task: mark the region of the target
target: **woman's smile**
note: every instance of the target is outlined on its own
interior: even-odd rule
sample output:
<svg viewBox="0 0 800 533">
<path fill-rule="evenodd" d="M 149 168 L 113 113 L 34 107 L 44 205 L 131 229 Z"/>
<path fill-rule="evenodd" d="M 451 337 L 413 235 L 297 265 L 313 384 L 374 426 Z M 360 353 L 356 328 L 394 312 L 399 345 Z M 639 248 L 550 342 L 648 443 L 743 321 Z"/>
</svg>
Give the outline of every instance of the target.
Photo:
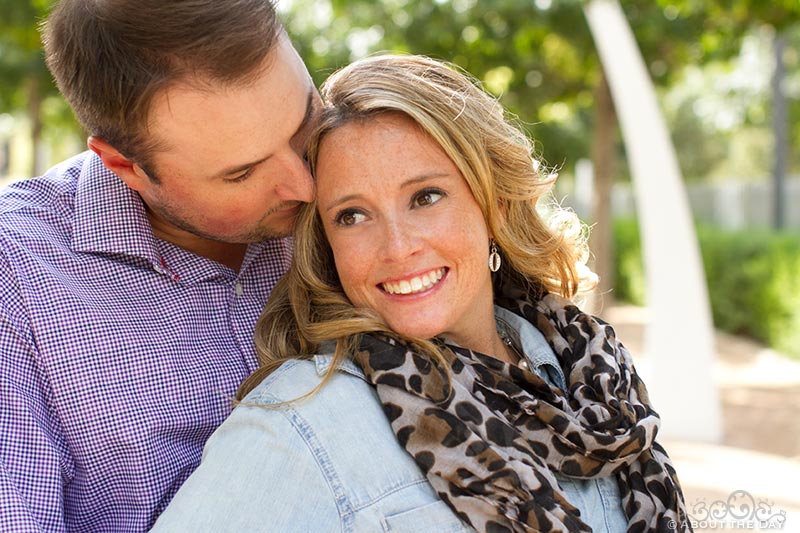
<svg viewBox="0 0 800 533">
<path fill-rule="evenodd" d="M 439 283 L 443 278 L 448 270 L 444 266 L 427 272 L 421 275 L 416 275 L 390 281 L 386 281 L 379 284 L 379 287 L 384 291 L 393 295 L 412 295 L 422 293 L 431 289 Z"/>
</svg>

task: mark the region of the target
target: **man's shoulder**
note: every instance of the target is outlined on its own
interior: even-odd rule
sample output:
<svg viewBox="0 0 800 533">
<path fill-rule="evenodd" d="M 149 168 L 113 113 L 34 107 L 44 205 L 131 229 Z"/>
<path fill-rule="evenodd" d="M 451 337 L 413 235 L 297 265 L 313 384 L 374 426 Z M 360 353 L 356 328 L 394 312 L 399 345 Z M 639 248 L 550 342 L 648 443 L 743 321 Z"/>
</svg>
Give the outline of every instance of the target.
<svg viewBox="0 0 800 533">
<path fill-rule="evenodd" d="M 5 286 L 2 290 L 4 298 L 9 298 L 13 294 L 25 293 L 37 295 L 44 292 L 44 287 L 54 287 L 50 282 L 62 283 L 61 274 L 79 262 L 71 247 L 77 218 L 76 205 L 80 180 L 88 159 L 92 156 L 91 152 L 84 152 L 64 161 L 50 169 L 42 176 L 20 180 L 10 184 L 0 191 L 0 275 Z"/>
<path fill-rule="evenodd" d="M 54 219 L 62 221 L 73 213 L 78 181 L 84 162 L 90 153 L 86 152 L 77 155 L 51 168 L 44 175 L 12 182 L 0 190 L 0 231 L 7 234 L 9 229 L 24 232 L 27 224 L 38 225 L 43 223 L 51 224 Z"/>
</svg>

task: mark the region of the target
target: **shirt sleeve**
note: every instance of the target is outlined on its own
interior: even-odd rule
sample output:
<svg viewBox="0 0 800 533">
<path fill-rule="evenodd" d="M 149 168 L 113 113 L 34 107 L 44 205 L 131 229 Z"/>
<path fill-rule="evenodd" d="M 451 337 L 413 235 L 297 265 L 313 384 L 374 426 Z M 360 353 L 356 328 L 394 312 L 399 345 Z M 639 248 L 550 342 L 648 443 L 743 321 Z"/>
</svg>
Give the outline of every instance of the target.
<svg viewBox="0 0 800 533">
<path fill-rule="evenodd" d="M 57 418 L 53 415 L 49 401 L 51 392 L 39 363 L 17 282 L 5 256 L 0 254 L 0 530 L 20 532 L 36 531 L 59 532 L 65 531 L 64 508 L 63 498 L 66 460 L 65 448 Z"/>
<path fill-rule="evenodd" d="M 183 485 L 151 531 L 156 532 L 225 532 L 254 531 L 309 532 L 342 531 L 342 519 L 333 493 L 324 473 L 332 471 L 332 465 L 324 463 L 314 451 L 314 446 L 291 420 L 298 414 L 290 409 L 253 405 L 239 405 L 206 444 L 201 464 Z"/>
</svg>

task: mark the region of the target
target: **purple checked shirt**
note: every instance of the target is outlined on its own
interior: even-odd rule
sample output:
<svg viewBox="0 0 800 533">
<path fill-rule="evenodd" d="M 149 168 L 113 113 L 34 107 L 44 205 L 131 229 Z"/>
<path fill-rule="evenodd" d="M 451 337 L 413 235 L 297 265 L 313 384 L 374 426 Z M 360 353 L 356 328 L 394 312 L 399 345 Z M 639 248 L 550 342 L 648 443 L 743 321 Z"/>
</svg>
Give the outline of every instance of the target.
<svg viewBox="0 0 800 533">
<path fill-rule="evenodd" d="M 257 367 L 252 339 L 255 323 L 271 289 L 290 263 L 291 241 L 282 238 L 249 246 L 240 273 L 154 237 L 140 198 L 102 165 L 96 155 L 86 152 L 61 164 L 42 177 L 13 184 L 0 194 L 0 531 L 146 532 L 183 482 L 199 463 L 204 442 L 231 411 L 231 399 L 240 381 Z"/>
</svg>

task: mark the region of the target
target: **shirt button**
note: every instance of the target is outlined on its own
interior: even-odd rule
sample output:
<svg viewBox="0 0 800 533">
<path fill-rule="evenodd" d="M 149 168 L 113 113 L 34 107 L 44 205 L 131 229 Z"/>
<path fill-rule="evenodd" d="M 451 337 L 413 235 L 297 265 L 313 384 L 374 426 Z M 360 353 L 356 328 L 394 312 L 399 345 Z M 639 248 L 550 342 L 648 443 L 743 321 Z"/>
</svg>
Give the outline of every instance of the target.
<svg viewBox="0 0 800 533">
<path fill-rule="evenodd" d="M 235 284 L 235 294 L 238 296 L 242 296 L 244 292 L 243 287 L 241 283 L 237 281 Z"/>
</svg>

